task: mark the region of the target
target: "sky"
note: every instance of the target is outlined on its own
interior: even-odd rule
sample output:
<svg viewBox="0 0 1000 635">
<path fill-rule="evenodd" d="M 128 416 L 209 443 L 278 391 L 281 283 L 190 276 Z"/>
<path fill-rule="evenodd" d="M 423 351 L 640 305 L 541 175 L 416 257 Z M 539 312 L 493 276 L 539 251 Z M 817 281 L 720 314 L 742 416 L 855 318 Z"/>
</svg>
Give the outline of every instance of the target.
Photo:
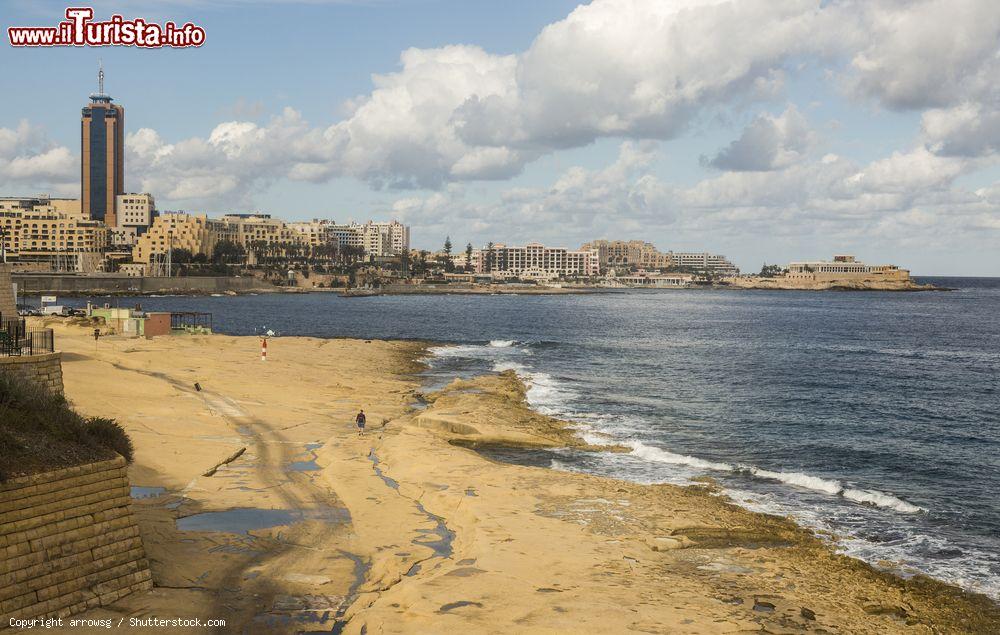
<svg viewBox="0 0 1000 635">
<path fill-rule="evenodd" d="M 159 209 L 213 214 L 259 211 L 286 219 L 399 220 L 410 225 L 413 246 L 438 250 L 448 235 L 455 245 L 536 242 L 574 248 L 596 238 L 649 240 L 662 250 L 723 252 L 746 272 L 768 264 L 852 254 L 867 262 L 899 264 L 919 275 L 1000 275 L 1000 13 L 994 0 L 597 0 L 583 4 L 558 0 L 157 1 L 91 2 L 97 20 L 120 15 L 155 22 L 194 22 L 207 32 L 204 46 L 189 49 L 107 47 L 0 48 L 8 94 L 0 102 L 0 196 L 46 194 L 79 197 L 79 116 L 103 62 L 106 92 L 126 108 L 126 188 L 154 194 Z M 40 0 L 0 0 L 0 27 L 55 25 L 64 18 L 66 4 Z"/>
</svg>

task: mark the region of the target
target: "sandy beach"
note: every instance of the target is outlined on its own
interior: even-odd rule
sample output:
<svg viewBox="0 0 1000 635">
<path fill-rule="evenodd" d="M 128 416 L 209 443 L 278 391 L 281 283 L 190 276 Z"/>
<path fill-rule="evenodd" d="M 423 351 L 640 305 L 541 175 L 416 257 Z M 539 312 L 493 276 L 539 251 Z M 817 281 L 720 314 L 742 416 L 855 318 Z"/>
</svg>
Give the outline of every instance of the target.
<svg viewBox="0 0 1000 635">
<path fill-rule="evenodd" d="M 827 542 L 787 520 L 746 511 L 717 494 L 709 481 L 700 487 L 647 486 L 574 473 L 494 462 L 475 451 L 482 446 L 542 447 L 582 444 L 565 423 L 533 413 L 524 401 L 524 386 L 510 373 L 457 382 L 436 393 L 421 395 L 420 362 L 427 348 L 421 343 L 283 337 L 270 341 L 267 362 L 260 362 L 256 337 L 180 336 L 143 340 L 108 337 L 95 342 L 88 327 L 55 322 L 67 396 L 82 414 L 114 417 L 128 430 L 137 451 L 129 476 L 139 498 L 134 502 L 156 589 L 78 617 L 123 619 L 224 619 L 226 626 L 186 632 L 504 633 L 629 632 L 661 633 L 806 632 L 877 633 L 987 633 L 1000 631 L 1000 609 L 988 600 L 920 576 L 904 580 L 833 552 Z M 359 407 L 368 413 L 368 432 L 360 438 L 352 422 Z"/>
</svg>

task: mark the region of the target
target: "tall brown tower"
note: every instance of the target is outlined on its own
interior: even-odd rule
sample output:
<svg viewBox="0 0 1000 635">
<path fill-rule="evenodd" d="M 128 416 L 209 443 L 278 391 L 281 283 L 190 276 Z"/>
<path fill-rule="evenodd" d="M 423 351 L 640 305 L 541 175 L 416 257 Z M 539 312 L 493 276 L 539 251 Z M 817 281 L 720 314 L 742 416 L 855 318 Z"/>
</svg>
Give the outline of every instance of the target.
<svg viewBox="0 0 1000 635">
<path fill-rule="evenodd" d="M 100 220 L 109 226 L 115 226 L 117 221 L 116 196 L 125 192 L 124 173 L 124 107 L 112 103 L 112 98 L 104 93 L 104 73 L 102 67 L 99 72 L 99 92 L 90 96 L 91 103 L 82 109 L 81 130 L 81 203 L 83 215 L 95 220 Z"/>
</svg>

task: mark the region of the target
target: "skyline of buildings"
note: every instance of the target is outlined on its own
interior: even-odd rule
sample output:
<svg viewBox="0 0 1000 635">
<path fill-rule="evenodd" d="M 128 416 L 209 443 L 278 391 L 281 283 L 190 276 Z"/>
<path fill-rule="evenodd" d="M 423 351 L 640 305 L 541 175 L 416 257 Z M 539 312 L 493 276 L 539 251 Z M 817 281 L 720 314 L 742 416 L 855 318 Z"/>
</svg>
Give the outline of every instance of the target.
<svg viewBox="0 0 1000 635">
<path fill-rule="evenodd" d="M 337 224 L 334 220 L 284 221 L 261 212 L 229 213 L 213 219 L 208 214 L 179 211 L 158 212 L 153 193 L 124 193 L 124 161 L 125 108 L 104 92 L 104 68 L 98 74 L 98 92 L 90 94 L 90 103 L 81 110 L 81 199 L 7 198 L 7 206 L 2 206 L 5 254 L 39 270 L 47 265 L 58 271 L 98 272 L 127 269 L 131 275 L 148 273 L 151 265 L 174 248 L 208 256 L 220 241 L 228 240 L 241 246 L 250 255 L 262 244 L 287 249 L 289 244 L 313 248 L 327 244 L 363 250 L 371 261 L 397 257 L 410 252 L 410 228 L 397 221 Z M 497 243 L 485 256 L 483 249 L 473 250 L 471 270 L 503 277 L 547 278 L 569 276 L 590 277 L 620 270 L 647 270 L 688 269 L 716 275 L 735 275 L 740 271 L 725 256 L 699 252 L 661 252 L 647 241 L 596 239 L 578 249 L 546 246 L 534 241 L 518 247 Z"/>
</svg>

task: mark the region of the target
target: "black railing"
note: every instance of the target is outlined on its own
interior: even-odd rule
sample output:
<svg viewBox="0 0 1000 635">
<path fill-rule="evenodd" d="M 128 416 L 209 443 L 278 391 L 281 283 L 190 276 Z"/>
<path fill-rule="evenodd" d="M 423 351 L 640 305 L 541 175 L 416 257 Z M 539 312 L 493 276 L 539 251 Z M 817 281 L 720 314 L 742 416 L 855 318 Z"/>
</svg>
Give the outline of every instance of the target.
<svg viewBox="0 0 1000 635">
<path fill-rule="evenodd" d="M 52 329 L 46 328 L 27 328 L 24 318 L 5 318 L 0 315 L 0 356 L 24 356 L 37 355 L 54 352 L 54 334 Z"/>
<path fill-rule="evenodd" d="M 171 312 L 171 328 L 174 330 L 180 330 L 203 329 L 211 330 L 213 325 L 212 313 L 206 312 Z"/>
</svg>

